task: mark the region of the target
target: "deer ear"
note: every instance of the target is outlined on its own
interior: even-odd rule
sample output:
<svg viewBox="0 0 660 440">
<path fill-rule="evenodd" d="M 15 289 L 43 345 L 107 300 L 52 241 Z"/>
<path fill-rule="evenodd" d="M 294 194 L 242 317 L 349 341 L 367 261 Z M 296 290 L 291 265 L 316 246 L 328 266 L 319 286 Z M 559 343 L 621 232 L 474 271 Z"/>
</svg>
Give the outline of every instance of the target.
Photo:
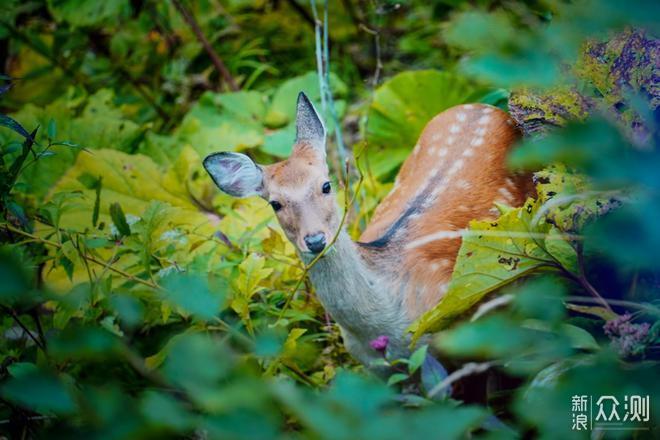
<svg viewBox="0 0 660 440">
<path fill-rule="evenodd" d="M 263 173 L 260 167 L 244 154 L 228 152 L 220 152 L 209 155 L 205 158 L 203 162 L 204 167 L 215 183 L 223 192 L 236 197 L 242 198 L 254 195 L 261 195 L 263 188 Z"/>
<path fill-rule="evenodd" d="M 319 150 L 325 155 L 325 142 L 326 130 L 318 114 L 313 105 L 304 93 L 300 91 L 297 101 L 296 128 L 296 144 L 305 141 L 309 143 L 315 148 Z"/>
</svg>

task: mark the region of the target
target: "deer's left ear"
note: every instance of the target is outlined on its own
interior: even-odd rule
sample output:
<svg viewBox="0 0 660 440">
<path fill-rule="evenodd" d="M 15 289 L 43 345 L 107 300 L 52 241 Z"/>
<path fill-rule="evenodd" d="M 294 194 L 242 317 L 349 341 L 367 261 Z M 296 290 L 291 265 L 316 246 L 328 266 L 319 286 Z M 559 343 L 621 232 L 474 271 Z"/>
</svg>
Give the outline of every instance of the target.
<svg viewBox="0 0 660 440">
<path fill-rule="evenodd" d="M 208 173 L 219 188 L 226 193 L 235 197 L 243 198 L 254 195 L 262 195 L 263 191 L 263 173 L 260 167 L 256 164 L 247 156 L 240 153 L 224 152 L 220 152 L 209 155 L 204 159 L 203 164 Z"/>
<path fill-rule="evenodd" d="M 313 105 L 304 93 L 300 92 L 298 96 L 297 104 L 296 125 L 296 143 L 305 142 L 310 144 L 325 157 L 325 146 L 326 130 L 318 114 Z"/>
</svg>

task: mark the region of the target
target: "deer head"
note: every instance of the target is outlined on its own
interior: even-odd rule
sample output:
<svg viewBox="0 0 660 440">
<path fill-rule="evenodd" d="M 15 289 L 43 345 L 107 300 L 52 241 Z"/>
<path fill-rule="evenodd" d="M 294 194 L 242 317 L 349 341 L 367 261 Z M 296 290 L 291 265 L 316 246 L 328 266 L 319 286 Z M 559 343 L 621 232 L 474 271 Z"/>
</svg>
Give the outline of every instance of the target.
<svg viewBox="0 0 660 440">
<path fill-rule="evenodd" d="M 205 168 L 219 188 L 227 194 L 241 198 L 258 195 L 270 203 L 284 231 L 289 239 L 303 256 L 321 253 L 339 226 L 339 215 L 332 189 L 326 158 L 325 144 L 326 136 L 325 128 L 314 107 L 305 94 L 300 92 L 297 102 L 296 127 L 296 137 L 290 158 L 271 165 L 260 165 L 244 154 L 231 152 L 221 152 L 212 154 L 205 158 L 203 163 Z"/>
</svg>

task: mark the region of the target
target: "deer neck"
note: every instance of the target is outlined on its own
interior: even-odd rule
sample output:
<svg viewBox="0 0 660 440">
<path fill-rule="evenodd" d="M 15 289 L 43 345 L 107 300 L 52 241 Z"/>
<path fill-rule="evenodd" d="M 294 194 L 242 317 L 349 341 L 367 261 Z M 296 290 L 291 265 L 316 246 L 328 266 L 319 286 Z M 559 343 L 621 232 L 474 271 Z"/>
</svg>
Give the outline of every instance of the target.
<svg viewBox="0 0 660 440">
<path fill-rule="evenodd" d="M 319 298 L 326 310 L 341 327 L 344 332 L 349 334 L 368 347 L 368 342 L 383 334 L 390 337 L 391 344 L 397 345 L 397 341 L 402 341 L 405 329 L 410 323 L 402 311 L 401 296 L 392 291 L 388 279 L 388 268 L 378 264 L 378 258 L 374 258 L 352 241 L 346 232 L 342 231 L 334 245 L 310 270 L 310 277 Z"/>
</svg>

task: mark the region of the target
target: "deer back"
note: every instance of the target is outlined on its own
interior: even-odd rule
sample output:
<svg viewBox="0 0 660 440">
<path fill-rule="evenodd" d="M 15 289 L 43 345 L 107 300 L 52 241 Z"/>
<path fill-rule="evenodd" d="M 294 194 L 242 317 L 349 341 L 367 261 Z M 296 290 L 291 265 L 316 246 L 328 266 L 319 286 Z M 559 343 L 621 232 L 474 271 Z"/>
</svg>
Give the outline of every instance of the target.
<svg viewBox="0 0 660 440">
<path fill-rule="evenodd" d="M 424 129 L 415 148 L 402 166 L 393 188 L 377 208 L 370 223 L 359 239 L 362 249 L 385 270 L 391 272 L 387 275 L 398 287 L 392 292 L 399 292 L 409 318 L 413 319 L 436 304 L 445 293 L 460 245 L 460 240 L 454 232 L 466 228 L 470 220 L 497 217 L 494 201 L 511 206 L 521 206 L 532 189 L 530 176 L 515 175 L 506 169 L 506 154 L 520 134 L 507 113 L 491 106 L 479 104 L 467 104 L 448 109 L 431 120 Z"/>
</svg>

